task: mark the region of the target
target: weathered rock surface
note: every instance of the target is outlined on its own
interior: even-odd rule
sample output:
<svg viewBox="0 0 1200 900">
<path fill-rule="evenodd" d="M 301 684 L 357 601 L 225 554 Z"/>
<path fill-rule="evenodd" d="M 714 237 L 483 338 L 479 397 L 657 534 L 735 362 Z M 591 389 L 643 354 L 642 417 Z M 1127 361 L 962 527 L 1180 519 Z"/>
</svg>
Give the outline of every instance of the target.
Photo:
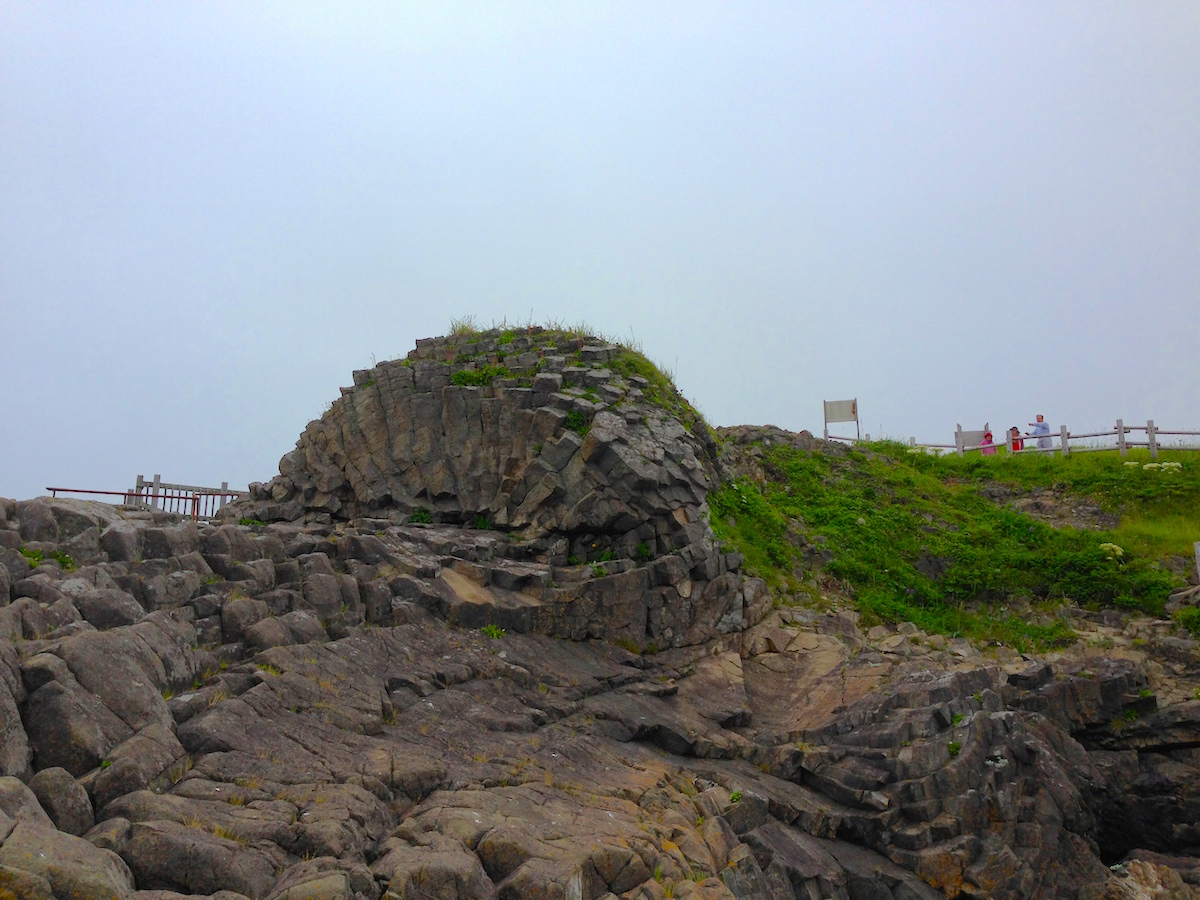
<svg viewBox="0 0 1200 900">
<path fill-rule="evenodd" d="M 614 373 L 611 347 L 585 347 L 570 361 L 532 343 L 510 349 L 533 383 L 463 389 L 448 384 L 460 347 L 422 343 L 411 366 L 377 366 L 304 436 L 285 474 L 218 523 L 184 523 L 162 513 L 48 499 L 0 503 L 0 892 L 14 897 L 257 900 L 447 898 L 677 898 L 1196 897 L 1200 881 L 1200 653 L 1153 622 L 1109 658 L 1086 644 L 1044 660 L 990 652 L 904 627 L 860 631 L 855 614 L 781 608 L 713 542 L 704 520 L 705 479 L 754 464 L 731 453 L 719 465 L 703 439 L 631 418 L 648 386 Z M 548 409 L 591 414 L 591 432 L 535 429 Z M 738 441 L 787 440 L 814 447 L 811 437 L 749 428 Z M 534 504 L 524 500 L 548 474 L 560 479 Z M 672 441 L 692 454 L 694 470 L 662 448 Z M 35 544 L 47 560 L 36 567 L 15 549 Z M 407 522 L 415 507 L 429 508 L 437 522 Z M 506 530 L 466 528 L 481 514 Z M 1076 627 L 1116 629 L 1080 616 Z M 656 488 L 620 473 L 639 470 Z"/>
</svg>

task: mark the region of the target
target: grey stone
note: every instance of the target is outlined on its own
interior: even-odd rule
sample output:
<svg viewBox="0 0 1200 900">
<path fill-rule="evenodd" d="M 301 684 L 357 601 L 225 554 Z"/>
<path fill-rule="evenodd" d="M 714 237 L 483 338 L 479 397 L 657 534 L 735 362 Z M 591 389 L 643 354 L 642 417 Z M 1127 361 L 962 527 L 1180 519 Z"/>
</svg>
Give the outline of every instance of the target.
<svg viewBox="0 0 1200 900">
<path fill-rule="evenodd" d="M 129 523 L 123 522 L 116 522 L 104 529 L 99 538 L 100 547 L 108 556 L 110 560 L 124 562 L 134 562 L 140 560 L 142 554 L 141 547 L 141 540 L 142 532 Z"/>
<path fill-rule="evenodd" d="M 230 599 L 222 606 L 221 613 L 222 630 L 225 642 L 230 643 L 241 641 L 249 627 L 270 615 L 270 609 L 266 603 L 257 599 Z"/>
<path fill-rule="evenodd" d="M 58 542 L 59 538 L 58 523 L 46 499 L 40 498 L 34 500 L 17 502 L 16 517 L 20 524 L 20 535 L 24 541 Z"/>
<path fill-rule="evenodd" d="M 73 598 L 74 605 L 84 619 L 98 629 L 106 629 L 133 624 L 145 617 L 145 611 L 132 596 L 122 590 L 93 590 L 81 594 Z"/>
<path fill-rule="evenodd" d="M 91 801 L 82 785 L 67 770 L 57 767 L 51 767 L 42 770 L 32 777 L 29 785 L 42 807 L 53 821 L 59 831 L 78 836 L 82 836 L 94 826 L 94 817 Z"/>
</svg>

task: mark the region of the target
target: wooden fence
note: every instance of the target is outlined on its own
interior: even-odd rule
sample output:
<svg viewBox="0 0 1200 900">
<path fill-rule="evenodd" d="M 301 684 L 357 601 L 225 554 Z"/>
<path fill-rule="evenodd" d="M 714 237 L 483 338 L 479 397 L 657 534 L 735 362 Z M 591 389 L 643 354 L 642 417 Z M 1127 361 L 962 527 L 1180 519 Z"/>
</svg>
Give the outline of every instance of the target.
<svg viewBox="0 0 1200 900">
<path fill-rule="evenodd" d="M 1117 418 L 1115 428 L 1098 431 L 1075 433 L 1063 424 L 1058 431 L 1040 435 L 1021 434 L 1023 448 L 1012 451 L 1007 432 L 993 433 L 993 447 L 998 451 L 1003 447 L 1009 454 L 1046 453 L 1068 455 L 1072 453 L 1116 450 L 1124 457 L 1130 447 L 1148 448 L 1152 459 L 1157 460 L 1159 449 L 1200 449 L 1200 430 L 1168 430 L 1159 428 L 1151 419 L 1143 426 L 1129 426 Z M 958 425 L 955 432 L 955 439 L 953 444 L 919 443 L 911 436 L 908 442 L 911 448 L 935 451 L 953 451 L 962 456 L 987 449 L 981 442 L 984 434 L 984 429 L 967 430 Z M 1163 438 L 1195 438 L 1191 442 L 1163 443 Z M 855 438 L 830 435 L 828 439 L 856 442 Z M 1037 443 L 1040 438 L 1048 445 L 1040 448 Z M 1131 440 L 1127 435 L 1135 435 L 1145 439 Z M 868 432 L 864 440 L 870 442 L 871 436 Z"/>
<path fill-rule="evenodd" d="M 1143 426 L 1129 426 L 1117 418 L 1114 428 L 1091 432 L 1072 433 L 1066 425 L 1061 425 L 1059 431 L 1040 435 L 1021 435 L 1023 446 L 1015 452 L 1005 431 L 993 442 L 996 448 L 1004 447 L 1009 454 L 1058 453 L 1066 457 L 1072 453 L 1116 450 L 1125 457 L 1130 447 L 1148 448 L 1152 459 L 1157 460 L 1159 450 L 1165 447 L 1162 437 L 1195 438 L 1191 443 L 1179 442 L 1169 446 L 1180 449 L 1200 449 L 1200 431 L 1159 429 L 1151 419 Z M 954 450 L 960 456 L 973 452 L 981 452 L 987 448 L 981 444 L 982 434 L 977 431 L 966 431 L 957 426 L 954 445 L 917 445 L 914 439 L 910 439 L 910 445 L 934 447 L 938 449 Z M 1129 435 L 1144 437 L 1144 439 L 1130 440 Z M 1044 442 L 1045 446 L 1039 446 L 1039 441 Z"/>
<path fill-rule="evenodd" d="M 156 509 L 188 516 L 195 520 L 210 518 L 227 503 L 248 493 L 230 488 L 225 481 L 219 488 L 214 488 L 163 482 L 157 473 L 149 482 L 140 473 L 136 479 L 135 486 L 124 492 L 53 487 L 46 488 L 55 498 L 61 493 L 90 495 L 108 497 L 121 497 L 120 501 L 106 501 L 125 505 Z"/>
</svg>

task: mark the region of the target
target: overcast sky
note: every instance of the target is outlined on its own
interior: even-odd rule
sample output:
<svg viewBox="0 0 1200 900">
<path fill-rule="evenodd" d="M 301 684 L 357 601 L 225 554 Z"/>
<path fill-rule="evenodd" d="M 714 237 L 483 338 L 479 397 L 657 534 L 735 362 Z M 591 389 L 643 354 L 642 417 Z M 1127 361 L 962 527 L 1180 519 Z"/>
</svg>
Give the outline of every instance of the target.
<svg viewBox="0 0 1200 900">
<path fill-rule="evenodd" d="M 451 318 L 585 321 L 610 335 L 635 336 L 715 425 L 766 423 L 821 432 L 823 399 L 858 398 L 866 432 L 944 442 L 962 425 L 1023 426 L 1038 412 L 1077 431 L 1153 417 L 1160 426 L 1200 429 L 1200 3 L 1195 3 L 585 3 L 26 3 L 0 2 L 0 496 L 32 497 L 51 485 L 124 490 L 138 473 L 195 485 L 263 481 L 355 369 L 406 353 L 418 338 L 445 333 Z"/>
</svg>

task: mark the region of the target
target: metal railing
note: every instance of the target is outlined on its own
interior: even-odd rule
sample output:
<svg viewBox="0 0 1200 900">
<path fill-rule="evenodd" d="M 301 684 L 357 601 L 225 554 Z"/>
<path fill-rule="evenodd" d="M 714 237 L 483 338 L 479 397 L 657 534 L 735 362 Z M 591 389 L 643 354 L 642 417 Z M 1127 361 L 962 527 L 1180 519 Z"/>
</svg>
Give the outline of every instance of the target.
<svg viewBox="0 0 1200 900">
<path fill-rule="evenodd" d="M 227 503 L 242 496 L 248 492 L 228 488 L 228 482 L 223 482 L 220 488 L 215 488 L 162 482 L 161 476 L 156 474 L 150 482 L 138 475 L 134 487 L 124 491 L 111 491 L 53 487 L 46 488 L 54 498 L 62 493 L 106 497 L 121 497 L 121 501 L 103 501 L 118 503 L 122 505 L 156 509 L 189 517 L 194 520 L 210 518 Z"/>
</svg>

